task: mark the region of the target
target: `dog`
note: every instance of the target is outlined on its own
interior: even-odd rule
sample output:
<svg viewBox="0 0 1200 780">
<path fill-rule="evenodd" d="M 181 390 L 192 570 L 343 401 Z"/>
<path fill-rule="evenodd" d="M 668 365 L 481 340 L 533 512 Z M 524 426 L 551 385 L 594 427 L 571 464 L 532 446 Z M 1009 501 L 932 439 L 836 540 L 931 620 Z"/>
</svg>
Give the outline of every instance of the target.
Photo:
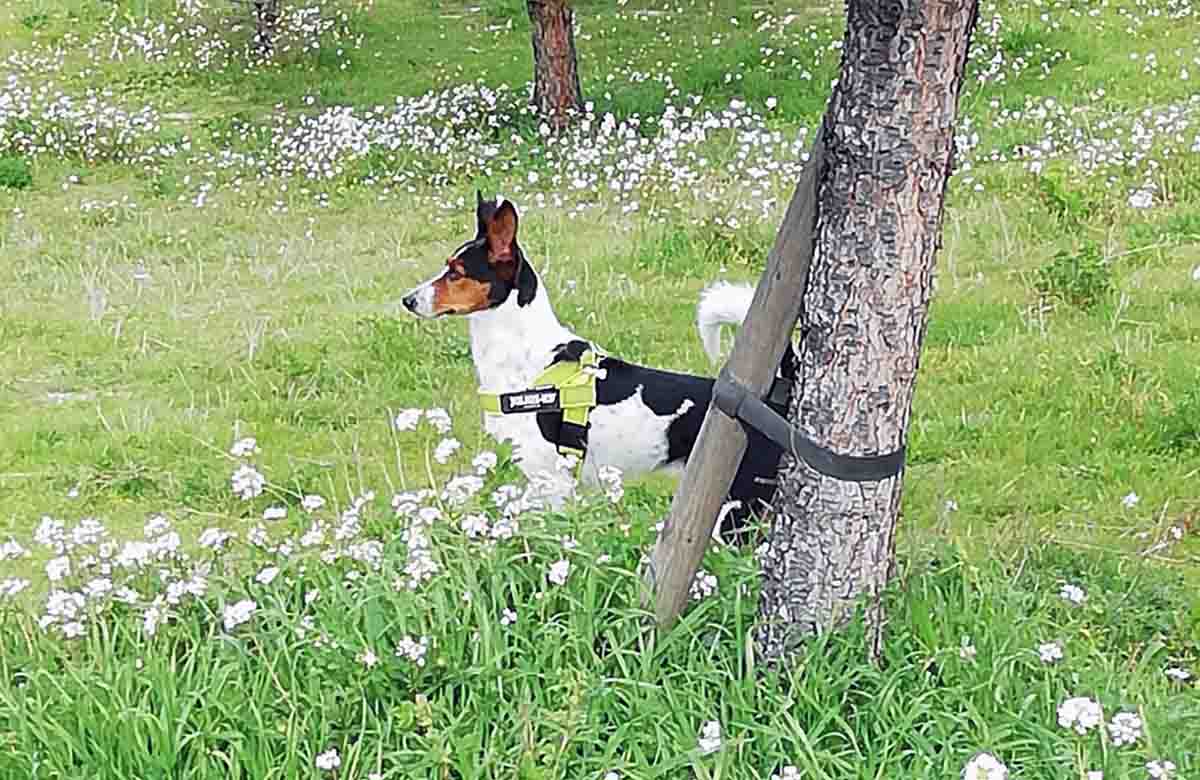
<svg viewBox="0 0 1200 780">
<path fill-rule="evenodd" d="M 605 467 L 616 468 L 624 478 L 661 470 L 681 472 L 694 446 L 713 394 L 714 379 L 641 366 L 607 355 L 563 325 L 555 315 L 546 290 L 518 241 L 519 217 L 514 203 L 501 197 L 487 201 L 477 192 L 476 235 L 453 250 L 441 271 L 403 296 L 402 303 L 414 316 L 430 319 L 452 316 L 467 317 L 472 357 L 482 392 L 509 393 L 528 389 L 546 368 L 560 361 L 578 361 L 585 352 L 595 349 L 600 356 L 596 374 L 596 404 L 589 414 L 580 480 L 584 485 L 596 485 Z M 733 482 L 721 525 L 722 538 L 744 540 L 748 516 L 764 507 L 772 500 L 782 448 L 753 429 L 747 429 L 748 447 Z M 555 473 L 561 462 L 555 439 L 562 423 L 562 412 L 547 411 L 534 414 L 485 414 L 484 429 L 496 439 L 511 442 L 515 462 L 530 479 Z M 751 303 L 754 288 L 718 281 L 703 292 L 697 308 L 697 325 L 705 351 L 714 361 L 718 358 L 721 326 L 742 324 Z M 790 345 L 779 368 L 788 390 L 768 403 L 785 417 L 797 359 Z"/>
</svg>

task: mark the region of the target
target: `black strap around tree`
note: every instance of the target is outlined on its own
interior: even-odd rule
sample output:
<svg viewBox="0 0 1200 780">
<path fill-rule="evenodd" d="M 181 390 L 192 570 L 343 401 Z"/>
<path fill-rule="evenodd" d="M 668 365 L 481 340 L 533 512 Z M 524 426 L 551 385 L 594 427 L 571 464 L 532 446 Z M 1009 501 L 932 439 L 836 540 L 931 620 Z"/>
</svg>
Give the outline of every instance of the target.
<svg viewBox="0 0 1200 780">
<path fill-rule="evenodd" d="M 732 377 L 725 367 L 715 381 L 713 400 L 717 408 L 732 418 L 757 431 L 820 473 L 847 482 L 881 481 L 898 475 L 904 468 L 905 448 L 887 454 L 872 456 L 852 456 L 835 453 L 813 441 L 790 425 L 788 421 Z M 776 380 L 769 395 L 770 400 L 775 401 L 781 381 Z"/>
</svg>

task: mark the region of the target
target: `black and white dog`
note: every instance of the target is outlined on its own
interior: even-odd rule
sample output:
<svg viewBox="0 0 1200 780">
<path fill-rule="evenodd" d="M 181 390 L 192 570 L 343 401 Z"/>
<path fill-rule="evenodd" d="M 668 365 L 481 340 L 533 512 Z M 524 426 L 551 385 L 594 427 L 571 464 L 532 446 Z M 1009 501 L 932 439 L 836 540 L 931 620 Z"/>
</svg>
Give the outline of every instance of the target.
<svg viewBox="0 0 1200 780">
<path fill-rule="evenodd" d="M 545 289 L 517 242 L 518 216 L 514 205 L 505 199 L 485 200 L 478 194 L 476 237 L 456 248 L 438 274 L 403 297 L 405 307 L 420 318 L 467 315 L 472 355 L 482 391 L 504 393 L 525 390 L 554 361 L 575 360 L 592 345 L 568 330 L 555 316 Z M 626 478 L 656 470 L 682 469 L 695 443 L 712 396 L 714 379 L 642 367 L 605 355 L 597 372 L 597 405 L 590 415 L 581 481 L 595 485 L 603 467 L 614 467 Z M 528 477 L 544 479 L 558 470 L 560 457 L 550 432 L 559 429 L 561 411 L 533 414 L 485 414 L 485 429 L 496 438 L 512 442 L 516 461 Z M 740 531 L 749 512 L 760 510 L 773 496 L 781 448 L 751 429 L 747 451 L 731 489 L 730 501 L 739 502 L 722 523 L 722 533 Z M 752 287 L 718 282 L 703 291 L 697 312 L 697 322 L 705 350 L 714 361 L 718 356 L 721 325 L 742 323 L 752 301 Z M 794 375 L 795 355 L 789 348 L 780 371 L 786 376 Z M 777 403 L 775 409 L 786 416 L 786 406 Z"/>
</svg>

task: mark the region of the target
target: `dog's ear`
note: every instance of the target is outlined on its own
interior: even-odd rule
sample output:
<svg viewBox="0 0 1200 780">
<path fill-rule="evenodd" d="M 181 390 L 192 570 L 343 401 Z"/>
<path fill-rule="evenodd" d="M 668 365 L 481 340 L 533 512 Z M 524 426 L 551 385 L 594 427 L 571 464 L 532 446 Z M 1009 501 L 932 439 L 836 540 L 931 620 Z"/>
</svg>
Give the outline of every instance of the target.
<svg viewBox="0 0 1200 780">
<path fill-rule="evenodd" d="M 518 218 L 515 208 L 510 201 L 504 200 L 495 210 L 486 221 L 486 234 L 489 251 L 489 260 L 494 262 L 517 261 L 516 240 L 518 225 Z"/>
<path fill-rule="evenodd" d="M 517 292 L 518 306 L 525 306 L 532 302 L 536 295 L 538 287 L 537 275 L 525 259 L 517 241 L 519 218 L 515 207 L 510 201 L 498 196 L 495 202 L 483 200 L 481 193 L 477 191 L 477 210 L 480 238 L 485 238 L 488 246 L 488 262 L 498 267 L 502 278 L 511 281 Z"/>
<path fill-rule="evenodd" d="M 486 235 L 488 222 L 491 216 L 492 209 L 483 196 L 481 190 L 477 189 L 477 203 L 476 207 L 477 227 L 476 239 L 481 241 Z"/>
<path fill-rule="evenodd" d="M 517 301 L 519 306 L 525 306 L 532 302 L 537 293 L 538 283 L 537 275 L 518 248 L 516 253 L 517 271 L 515 282 L 518 296 Z"/>
</svg>

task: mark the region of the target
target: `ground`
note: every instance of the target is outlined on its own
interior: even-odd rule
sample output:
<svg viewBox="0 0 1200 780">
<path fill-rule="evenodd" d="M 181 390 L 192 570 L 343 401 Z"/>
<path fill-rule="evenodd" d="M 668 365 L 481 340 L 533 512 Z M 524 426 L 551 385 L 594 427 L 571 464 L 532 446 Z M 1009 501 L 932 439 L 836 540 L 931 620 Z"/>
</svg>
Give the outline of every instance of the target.
<svg viewBox="0 0 1200 780">
<path fill-rule="evenodd" d="M 521 238 L 565 322 L 622 357 L 662 367 L 712 373 L 691 322 L 700 289 L 715 278 L 756 279 L 838 66 L 842 7 L 721 2 L 576 4 L 586 116 L 572 135 L 549 137 L 523 104 L 532 70 L 524 3 L 285 1 L 282 37 L 268 62 L 247 55 L 249 27 L 230 3 L 13 0 L 0 14 L 0 538 L 1 641 L 0 766 L 8 776 L 218 777 L 318 774 L 317 755 L 336 749 L 340 776 L 769 777 L 792 765 L 815 777 L 956 775 L 976 751 L 991 751 L 1023 777 L 1138 776 L 1150 760 L 1174 760 L 1182 777 L 1199 770 L 1200 697 L 1165 669 L 1196 672 L 1200 618 L 1196 600 L 1200 458 L 1200 28 L 1191 2 L 999 2 L 982 7 L 961 112 L 958 155 L 913 416 L 887 665 L 863 666 L 853 636 L 828 638 L 794 668 L 759 686 L 745 639 L 755 611 L 753 556 L 719 549 L 704 564 L 718 581 L 672 638 L 654 645 L 642 632 L 635 569 L 671 499 L 668 479 L 626 485 L 619 504 L 594 496 L 566 515 L 544 515 L 490 494 L 518 478 L 500 450 L 495 469 L 471 461 L 496 446 L 481 435 L 464 323 L 406 318 L 397 300 L 472 232 L 474 188 L 503 192 L 522 208 Z M 1146 731 L 1132 748 L 1058 726 L 1058 707 L 1075 695 L 1141 713 Z M 438 416 L 409 431 L 393 423 L 403 409 L 445 409 L 459 449 L 447 458 Z M 724 745 L 706 757 L 696 740 L 709 720 L 723 724 Z M 387 503 L 395 493 L 451 485 L 451 494 Z M 1045 664 L 1037 648 L 1061 640 L 1065 658 Z M 1083 588 L 1082 605 L 1063 597 L 1066 585 Z"/>
</svg>

